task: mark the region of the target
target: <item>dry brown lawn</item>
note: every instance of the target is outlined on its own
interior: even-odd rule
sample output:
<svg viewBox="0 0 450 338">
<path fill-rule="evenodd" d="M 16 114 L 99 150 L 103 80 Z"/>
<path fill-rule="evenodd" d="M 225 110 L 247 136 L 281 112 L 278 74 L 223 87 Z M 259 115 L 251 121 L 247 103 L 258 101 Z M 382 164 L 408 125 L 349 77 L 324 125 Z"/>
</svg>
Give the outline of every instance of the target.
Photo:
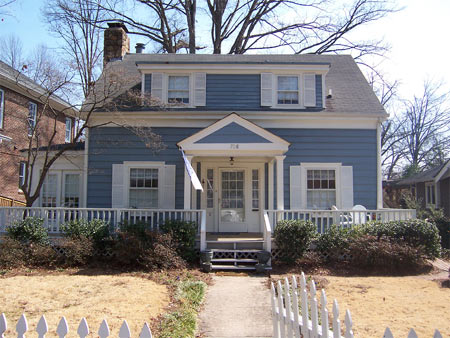
<svg viewBox="0 0 450 338">
<path fill-rule="evenodd" d="M 13 337 L 16 323 L 23 312 L 27 315 L 29 329 L 34 331 L 41 315 L 45 314 L 49 329 L 49 337 L 56 336 L 56 328 L 61 316 L 65 316 L 69 325 L 69 336 L 76 337 L 76 332 L 81 318 L 85 317 L 89 325 L 92 337 L 96 336 L 100 324 L 103 319 L 107 319 L 112 336 L 118 336 L 119 329 L 124 319 L 129 323 L 132 336 L 138 336 L 144 323 L 161 314 L 170 301 L 166 286 L 157 284 L 151 280 L 137 276 L 124 275 L 102 275 L 94 276 L 59 274 L 45 274 L 47 275 L 15 276 L 0 278 L 0 313 L 4 312 L 7 318 L 9 327 L 6 336 Z M 35 331 L 28 336 L 36 336 Z"/>
<path fill-rule="evenodd" d="M 414 328 L 419 337 L 424 338 L 432 337 L 435 329 L 439 329 L 443 337 L 450 337 L 450 288 L 441 288 L 437 282 L 418 277 L 346 277 L 324 276 L 329 282 L 326 287 L 328 303 L 332 304 L 333 298 L 338 300 L 342 322 L 343 322 L 346 308 L 350 310 L 353 319 L 355 336 L 360 338 L 371 337 L 381 338 L 387 325 L 395 337 L 406 337 L 410 328 Z"/>
</svg>

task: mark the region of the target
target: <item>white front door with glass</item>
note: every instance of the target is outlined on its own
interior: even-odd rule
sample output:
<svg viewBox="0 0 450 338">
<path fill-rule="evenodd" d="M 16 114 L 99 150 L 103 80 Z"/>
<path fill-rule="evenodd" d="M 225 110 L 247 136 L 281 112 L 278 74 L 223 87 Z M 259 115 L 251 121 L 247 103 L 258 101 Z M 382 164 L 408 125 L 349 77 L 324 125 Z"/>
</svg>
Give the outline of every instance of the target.
<svg viewBox="0 0 450 338">
<path fill-rule="evenodd" d="M 260 232 L 260 215 L 262 202 L 260 198 L 262 189 L 263 189 L 261 179 L 264 167 L 258 164 L 239 165 L 234 168 L 226 168 L 219 166 L 208 166 L 205 162 L 202 172 L 205 193 L 203 194 L 202 203 L 202 208 L 206 205 L 207 213 L 207 231 L 212 232 Z"/>
</svg>

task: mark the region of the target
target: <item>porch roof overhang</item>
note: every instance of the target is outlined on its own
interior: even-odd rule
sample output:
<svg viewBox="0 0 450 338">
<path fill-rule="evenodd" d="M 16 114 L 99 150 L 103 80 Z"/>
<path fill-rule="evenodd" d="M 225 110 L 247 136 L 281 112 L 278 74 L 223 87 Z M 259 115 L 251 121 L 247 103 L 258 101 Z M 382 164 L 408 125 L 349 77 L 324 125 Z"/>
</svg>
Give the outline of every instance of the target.
<svg viewBox="0 0 450 338">
<path fill-rule="evenodd" d="M 186 155 L 197 156 L 277 156 L 282 155 L 288 150 L 290 143 L 268 131 L 234 113 L 233 113 L 217 121 L 209 126 L 183 140 L 176 144 L 183 149 Z"/>
</svg>

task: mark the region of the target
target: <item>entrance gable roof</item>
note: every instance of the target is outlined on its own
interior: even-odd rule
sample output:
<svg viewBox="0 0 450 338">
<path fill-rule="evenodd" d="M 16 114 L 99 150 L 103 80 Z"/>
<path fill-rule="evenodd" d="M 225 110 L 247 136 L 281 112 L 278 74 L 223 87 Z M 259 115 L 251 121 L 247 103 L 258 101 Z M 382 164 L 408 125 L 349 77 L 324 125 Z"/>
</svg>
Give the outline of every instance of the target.
<svg viewBox="0 0 450 338">
<path fill-rule="evenodd" d="M 234 113 L 229 115 L 185 139 L 177 143 L 184 151 L 207 150 L 213 151 L 233 150 L 239 152 L 240 149 L 248 151 L 252 150 L 256 151 L 265 149 L 270 152 L 274 152 L 282 154 L 288 150 L 290 143 L 281 138 Z"/>
</svg>

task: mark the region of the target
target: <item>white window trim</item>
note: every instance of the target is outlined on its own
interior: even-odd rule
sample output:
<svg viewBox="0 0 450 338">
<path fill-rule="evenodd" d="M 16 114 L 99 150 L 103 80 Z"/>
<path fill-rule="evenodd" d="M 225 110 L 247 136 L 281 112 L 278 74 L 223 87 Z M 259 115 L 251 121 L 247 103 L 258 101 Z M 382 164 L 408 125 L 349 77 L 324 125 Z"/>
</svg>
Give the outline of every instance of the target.
<svg viewBox="0 0 450 338">
<path fill-rule="evenodd" d="M 70 143 L 72 141 L 73 127 L 72 119 L 68 117 L 66 117 L 66 122 L 65 137 L 65 141 L 66 143 Z M 69 133 L 69 140 L 67 137 L 67 122 L 70 122 Z"/>
<path fill-rule="evenodd" d="M 273 97 L 274 107 L 284 109 L 290 109 L 294 108 L 296 109 L 300 108 L 301 109 L 306 108 L 304 107 L 303 82 L 303 78 L 302 74 L 275 74 L 275 82 L 273 88 Z M 298 104 L 279 104 L 278 101 L 278 78 L 281 77 L 297 77 L 298 87 Z"/>
<path fill-rule="evenodd" d="M 149 209 L 161 209 L 161 204 L 163 200 L 163 190 L 164 190 L 162 185 L 164 181 L 164 168 L 165 162 L 151 161 L 123 161 L 124 171 L 124 192 L 125 204 L 126 208 L 130 208 L 129 202 L 130 182 L 130 173 L 131 169 L 136 169 L 134 168 L 143 169 L 158 169 L 158 207 Z"/>
<path fill-rule="evenodd" d="M 162 96 L 161 101 L 165 104 L 167 104 L 174 108 L 195 108 L 194 101 L 194 73 L 172 73 L 168 72 L 166 73 L 162 73 Z M 176 104 L 168 102 L 168 94 L 169 76 L 185 76 L 189 77 L 189 104 Z M 142 75 L 141 94 L 144 98 L 146 88 L 145 87 L 145 75 L 152 74 L 154 73 L 143 73 Z M 152 81 L 153 84 L 153 77 Z"/>
<path fill-rule="evenodd" d="M 26 162 L 24 161 L 20 161 L 19 166 L 19 192 L 22 192 L 21 186 L 21 180 L 22 182 L 21 176 L 23 176 L 23 184 L 25 183 L 26 179 Z M 23 170 L 23 175 L 21 175 L 22 173 L 22 168 Z"/>
<path fill-rule="evenodd" d="M 425 185 L 425 197 L 426 207 L 432 207 L 436 208 L 437 204 L 437 189 L 436 184 L 435 184 L 432 182 L 426 182 Z M 434 197 L 435 203 L 432 203 L 432 201 L 429 201 L 428 196 L 428 189 L 429 187 L 433 187 Z"/>
<path fill-rule="evenodd" d="M 0 101 L 0 129 L 3 129 L 4 117 L 4 110 L 5 95 L 4 90 L 0 89 L 1 98 Z"/>
<path fill-rule="evenodd" d="M 60 207 L 61 205 L 61 193 L 63 188 L 62 187 L 61 181 L 62 177 L 62 171 L 60 170 L 49 170 L 46 175 L 46 179 L 47 179 L 49 175 L 56 175 L 56 186 L 57 184 L 56 191 L 56 207 Z M 39 204 L 42 208 L 43 200 L 43 186 L 42 184 L 39 200 Z"/>
<path fill-rule="evenodd" d="M 31 121 L 30 116 L 30 108 L 28 112 L 27 122 L 28 132 L 28 136 L 32 136 L 34 128 L 36 127 L 37 112 L 38 108 L 36 103 L 30 101 L 29 104 L 29 108 L 31 104 L 31 106 L 35 107 L 34 110 L 33 126 L 31 128 L 30 121 Z M 30 132 L 31 130 L 31 134 Z"/>
<path fill-rule="evenodd" d="M 336 201 L 336 205 L 338 208 L 342 208 L 341 189 L 341 171 L 342 163 L 305 163 L 300 163 L 301 167 L 305 169 L 305 173 L 302 179 L 301 185 L 302 189 L 301 194 L 302 201 L 305 201 L 305 205 L 307 205 L 307 170 L 335 170 Z"/>
</svg>

